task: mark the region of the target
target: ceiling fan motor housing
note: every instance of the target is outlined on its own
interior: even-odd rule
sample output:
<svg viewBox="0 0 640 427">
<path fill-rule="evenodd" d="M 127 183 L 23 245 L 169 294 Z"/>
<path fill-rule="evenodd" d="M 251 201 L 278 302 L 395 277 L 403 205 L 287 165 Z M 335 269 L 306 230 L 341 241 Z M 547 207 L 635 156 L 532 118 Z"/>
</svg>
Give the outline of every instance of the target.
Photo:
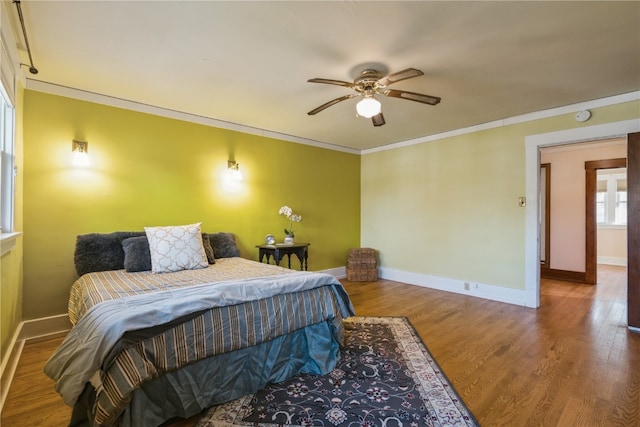
<svg viewBox="0 0 640 427">
<path fill-rule="evenodd" d="M 377 81 L 383 76 L 377 71 L 372 69 L 365 69 L 361 74 L 361 75 L 354 80 L 355 90 L 359 92 L 363 93 L 367 95 L 373 95 L 376 91 L 378 87 Z"/>
</svg>

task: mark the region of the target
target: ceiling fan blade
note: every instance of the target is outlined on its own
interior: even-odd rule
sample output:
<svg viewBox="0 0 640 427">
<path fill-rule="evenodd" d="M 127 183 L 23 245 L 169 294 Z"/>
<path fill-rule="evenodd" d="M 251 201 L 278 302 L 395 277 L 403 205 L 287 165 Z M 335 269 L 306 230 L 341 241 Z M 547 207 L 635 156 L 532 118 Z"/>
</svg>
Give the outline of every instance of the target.
<svg viewBox="0 0 640 427">
<path fill-rule="evenodd" d="M 393 97 L 410 100 L 431 105 L 437 105 L 441 100 L 441 98 L 433 96 L 411 92 L 399 90 L 391 90 L 382 91 L 383 94 L 387 96 Z"/>
<path fill-rule="evenodd" d="M 385 87 L 396 82 L 407 79 L 424 75 L 423 71 L 413 68 L 409 68 L 398 72 L 393 73 L 381 78 L 377 82 L 378 86 Z"/>
<path fill-rule="evenodd" d="M 314 115 L 331 106 L 336 104 L 340 102 L 354 97 L 359 96 L 359 94 L 350 94 L 332 100 L 308 112 L 308 115 Z"/>
<path fill-rule="evenodd" d="M 336 85 L 343 86 L 351 88 L 355 87 L 355 83 L 337 80 L 336 80 L 320 78 L 312 78 L 314 79 L 309 79 L 308 82 L 317 83 L 331 84 Z"/>
<path fill-rule="evenodd" d="M 385 124 L 384 116 L 383 115 L 381 111 L 380 113 L 372 117 L 372 121 L 374 126 L 376 127 L 381 126 Z"/>
</svg>

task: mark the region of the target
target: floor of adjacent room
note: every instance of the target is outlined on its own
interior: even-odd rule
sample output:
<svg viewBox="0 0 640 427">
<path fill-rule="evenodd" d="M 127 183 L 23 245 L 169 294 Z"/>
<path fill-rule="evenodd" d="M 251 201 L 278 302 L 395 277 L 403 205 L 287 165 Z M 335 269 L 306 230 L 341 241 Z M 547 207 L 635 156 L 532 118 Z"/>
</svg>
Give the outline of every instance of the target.
<svg viewBox="0 0 640 427">
<path fill-rule="evenodd" d="M 598 265 L 598 286 L 544 279 L 541 284 L 541 308 L 533 309 L 384 280 L 372 282 L 344 282 L 359 316 L 403 316 L 409 319 L 462 398 L 481 425 L 554 426 L 640 426 L 640 334 L 627 329 L 627 281 L 625 267 Z M 3 427 L 31 425 L 44 427 L 67 425 L 71 411 L 54 391 L 52 382 L 42 373 L 42 366 L 63 338 L 53 338 L 26 344 L 4 407 L 0 423 Z M 193 426 L 196 421 L 192 419 L 170 424 L 174 427 Z"/>
</svg>

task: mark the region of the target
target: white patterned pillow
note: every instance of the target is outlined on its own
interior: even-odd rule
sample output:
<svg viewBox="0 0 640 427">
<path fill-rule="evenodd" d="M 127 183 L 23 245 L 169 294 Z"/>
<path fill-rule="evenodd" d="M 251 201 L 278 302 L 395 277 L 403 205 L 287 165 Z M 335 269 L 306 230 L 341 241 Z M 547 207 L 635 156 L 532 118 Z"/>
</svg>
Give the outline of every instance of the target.
<svg viewBox="0 0 640 427">
<path fill-rule="evenodd" d="M 180 226 L 150 227 L 145 227 L 145 231 L 149 244 L 151 258 L 152 270 L 155 273 L 172 272 L 191 269 L 204 268 L 208 266 L 208 262 L 202 241 L 201 230 L 201 223 Z"/>
</svg>

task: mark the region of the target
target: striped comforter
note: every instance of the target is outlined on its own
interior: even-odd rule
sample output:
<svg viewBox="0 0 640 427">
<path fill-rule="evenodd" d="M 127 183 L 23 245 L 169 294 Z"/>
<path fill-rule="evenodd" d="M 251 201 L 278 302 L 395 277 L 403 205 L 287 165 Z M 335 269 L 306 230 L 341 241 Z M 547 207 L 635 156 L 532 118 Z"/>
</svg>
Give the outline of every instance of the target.
<svg viewBox="0 0 640 427">
<path fill-rule="evenodd" d="M 86 274 L 73 284 L 69 305 L 69 314 L 74 326 L 63 343 L 45 366 L 45 372 L 56 381 L 56 388 L 67 404 L 73 405 L 89 380 L 96 390 L 93 424 L 102 426 L 114 425 L 127 405 L 131 395 L 142 384 L 168 372 L 209 357 L 262 343 L 306 326 L 326 321 L 331 323 L 339 339 L 343 336 L 342 319 L 353 314 L 353 308 L 341 284 L 332 276 L 319 273 L 298 272 L 238 258 L 222 259 L 205 269 L 163 274 L 143 273 L 127 273 L 122 270 Z"/>
<path fill-rule="evenodd" d="M 75 325 L 88 309 L 101 302 L 108 300 L 168 290 L 176 290 L 189 286 L 200 284 L 234 281 L 251 278 L 282 276 L 296 272 L 274 265 L 258 263 L 241 258 L 218 258 L 215 264 L 203 269 L 187 270 L 169 273 L 158 274 L 148 271 L 129 273 L 124 270 L 117 270 L 97 272 L 83 275 L 72 285 L 68 305 L 68 312 L 71 323 Z"/>
</svg>

